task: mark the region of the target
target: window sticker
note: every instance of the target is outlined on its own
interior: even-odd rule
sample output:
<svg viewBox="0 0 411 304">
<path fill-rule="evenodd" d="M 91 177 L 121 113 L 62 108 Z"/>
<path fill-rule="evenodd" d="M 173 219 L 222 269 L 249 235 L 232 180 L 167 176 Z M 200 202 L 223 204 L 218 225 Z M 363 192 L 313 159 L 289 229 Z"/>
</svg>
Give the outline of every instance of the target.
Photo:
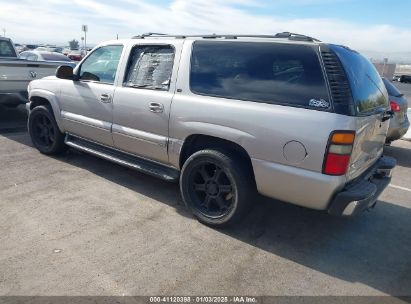
<svg viewBox="0 0 411 304">
<path fill-rule="evenodd" d="M 313 107 L 322 108 L 329 108 L 329 102 L 323 99 L 318 99 L 320 100 L 315 99 L 311 99 L 309 102 L 309 106 Z"/>
</svg>

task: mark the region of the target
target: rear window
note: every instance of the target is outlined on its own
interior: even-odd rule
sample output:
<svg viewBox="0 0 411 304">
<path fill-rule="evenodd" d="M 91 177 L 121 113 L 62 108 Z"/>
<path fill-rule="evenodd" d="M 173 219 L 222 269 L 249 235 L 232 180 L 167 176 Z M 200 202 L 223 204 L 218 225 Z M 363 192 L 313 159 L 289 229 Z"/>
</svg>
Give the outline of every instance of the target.
<svg viewBox="0 0 411 304">
<path fill-rule="evenodd" d="M 17 57 L 17 55 L 15 52 L 14 48 L 10 42 L 6 40 L 0 40 L 0 57 Z"/>
<path fill-rule="evenodd" d="M 404 95 L 388 80 L 384 78 L 383 81 L 386 88 L 389 96 L 400 97 Z"/>
<path fill-rule="evenodd" d="M 343 65 L 349 81 L 354 102 L 358 114 L 371 114 L 383 107 L 388 107 L 388 99 L 387 92 L 381 77 L 371 62 L 359 53 L 348 48 L 341 46 L 331 45 L 330 48 L 336 53 Z"/>
<path fill-rule="evenodd" d="M 196 94 L 267 103 L 272 104 L 279 104 L 326 109 L 330 108 L 329 97 L 318 55 L 314 49 L 308 46 L 273 43 L 233 42 L 197 41 L 193 46 L 191 65 L 190 82 L 191 91 Z"/>
</svg>

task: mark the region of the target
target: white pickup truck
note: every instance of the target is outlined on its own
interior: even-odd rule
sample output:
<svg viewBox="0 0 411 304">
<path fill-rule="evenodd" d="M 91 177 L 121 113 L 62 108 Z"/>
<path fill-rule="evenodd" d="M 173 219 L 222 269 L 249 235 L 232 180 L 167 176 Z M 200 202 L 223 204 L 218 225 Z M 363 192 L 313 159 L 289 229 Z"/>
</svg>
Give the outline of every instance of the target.
<svg viewBox="0 0 411 304">
<path fill-rule="evenodd" d="M 62 64 L 61 62 L 33 61 L 20 59 L 11 39 L 0 37 L 0 105 L 14 107 L 27 102 L 27 87 L 30 81 L 47 76 L 55 75 L 56 68 Z"/>
</svg>

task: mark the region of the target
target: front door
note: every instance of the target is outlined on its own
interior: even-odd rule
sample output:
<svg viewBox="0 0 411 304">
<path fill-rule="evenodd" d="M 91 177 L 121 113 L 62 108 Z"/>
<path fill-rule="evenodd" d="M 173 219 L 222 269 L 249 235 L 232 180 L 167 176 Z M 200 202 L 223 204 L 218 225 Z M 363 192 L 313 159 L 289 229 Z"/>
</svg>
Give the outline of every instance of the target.
<svg viewBox="0 0 411 304">
<path fill-rule="evenodd" d="M 61 89 L 61 115 L 66 132 L 109 146 L 113 146 L 113 141 L 111 132 L 113 107 L 112 103 L 115 90 L 114 85 L 120 58 L 123 49 L 123 45 L 107 45 L 94 50 L 81 64 L 76 70 L 79 80 L 77 81 L 64 80 Z"/>
<path fill-rule="evenodd" d="M 122 85 L 117 88 L 113 104 L 113 137 L 115 148 L 153 160 L 168 163 L 167 149 L 168 141 L 168 131 L 170 108 L 174 92 L 179 60 L 183 41 L 173 42 L 169 44 L 137 44 L 132 49 Z"/>
</svg>

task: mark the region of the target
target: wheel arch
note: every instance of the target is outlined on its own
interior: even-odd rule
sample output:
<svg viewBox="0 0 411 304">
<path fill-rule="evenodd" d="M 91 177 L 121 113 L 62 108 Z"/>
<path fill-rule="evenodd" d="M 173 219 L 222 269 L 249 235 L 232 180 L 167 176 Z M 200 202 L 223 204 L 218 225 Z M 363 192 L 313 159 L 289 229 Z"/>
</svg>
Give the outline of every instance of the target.
<svg viewBox="0 0 411 304">
<path fill-rule="evenodd" d="M 244 163 L 253 175 L 252 177 L 254 180 L 254 173 L 251 158 L 245 148 L 240 145 L 239 144 L 229 140 L 214 136 L 202 134 L 191 134 L 185 139 L 180 152 L 179 163 L 179 167 L 182 168 L 186 160 L 194 153 L 204 149 L 213 149 L 227 151 L 234 154 L 238 158 L 242 161 L 244 161 Z"/>
<path fill-rule="evenodd" d="M 59 128 L 61 132 L 64 132 L 64 128 L 61 121 L 60 108 L 56 95 L 54 93 L 44 90 L 34 90 L 30 92 L 29 100 L 29 104 L 28 108 L 30 112 L 32 110 L 36 107 L 42 105 L 46 105 L 50 106 L 53 112 L 54 117 Z"/>
</svg>

